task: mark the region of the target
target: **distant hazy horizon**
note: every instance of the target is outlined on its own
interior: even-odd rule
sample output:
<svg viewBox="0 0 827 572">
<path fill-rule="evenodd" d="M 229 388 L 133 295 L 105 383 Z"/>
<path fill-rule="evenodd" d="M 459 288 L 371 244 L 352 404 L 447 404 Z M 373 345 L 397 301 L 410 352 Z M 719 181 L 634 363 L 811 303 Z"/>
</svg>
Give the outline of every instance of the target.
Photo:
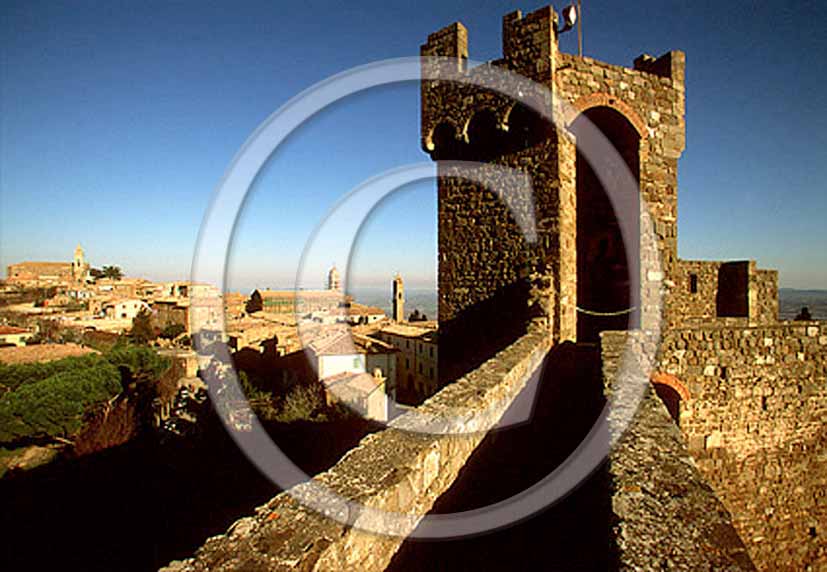
<svg viewBox="0 0 827 572">
<path fill-rule="evenodd" d="M 814 319 L 827 320 L 827 289 L 807 289 L 779 288 L 779 319 L 788 320 L 794 319 L 801 309 L 806 306 Z M 437 291 L 436 287 L 405 287 L 405 315 L 408 316 L 415 309 L 425 313 L 429 319 L 438 319 L 438 310 Z M 381 308 L 389 317 L 391 313 L 392 297 L 391 285 L 386 286 L 361 286 L 350 288 L 347 291 L 357 302 Z"/>
</svg>

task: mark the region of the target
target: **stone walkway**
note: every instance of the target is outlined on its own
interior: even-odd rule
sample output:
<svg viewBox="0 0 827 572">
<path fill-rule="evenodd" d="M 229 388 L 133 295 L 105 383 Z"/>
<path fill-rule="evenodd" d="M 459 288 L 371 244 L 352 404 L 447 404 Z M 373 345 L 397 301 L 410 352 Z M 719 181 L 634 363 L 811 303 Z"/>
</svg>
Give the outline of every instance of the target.
<svg viewBox="0 0 827 572">
<path fill-rule="evenodd" d="M 534 412 L 530 423 L 495 431 L 487 437 L 471 458 L 452 487 L 440 498 L 432 513 L 450 513 L 482 507 L 517 494 L 540 481 L 564 460 L 582 440 L 601 411 L 603 403 L 599 353 L 595 346 L 564 344 L 550 352 L 541 378 Z M 513 526 L 474 537 L 440 542 L 415 540 L 406 541 L 394 558 L 388 571 L 446 570 L 605 570 L 612 567 L 613 550 L 609 542 L 610 505 L 606 471 L 600 468 L 581 486 L 555 505 Z"/>
</svg>

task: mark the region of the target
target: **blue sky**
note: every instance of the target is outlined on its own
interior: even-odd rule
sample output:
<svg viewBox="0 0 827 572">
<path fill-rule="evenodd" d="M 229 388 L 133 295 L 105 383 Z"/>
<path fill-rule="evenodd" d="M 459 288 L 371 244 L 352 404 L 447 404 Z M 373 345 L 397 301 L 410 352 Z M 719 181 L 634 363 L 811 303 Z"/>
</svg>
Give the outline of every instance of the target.
<svg viewBox="0 0 827 572">
<path fill-rule="evenodd" d="M 471 57 L 479 61 L 500 57 L 501 16 L 517 8 L 527 13 L 545 3 L 478 2 L 366 2 L 342 7 L 337 3 L 209 2 L 2 3 L 0 14 L 0 264 L 29 259 L 68 260 L 76 243 L 82 242 L 93 265 L 118 264 L 130 275 L 169 280 L 188 276 L 199 225 L 214 190 L 236 152 L 256 127 L 290 97 L 337 72 L 376 60 L 415 55 L 428 33 L 459 19 L 469 28 Z M 585 55 L 628 66 L 637 55 L 681 49 L 687 53 L 687 149 L 680 164 L 679 224 L 680 256 L 687 258 L 757 259 L 760 266 L 780 269 L 782 286 L 827 288 L 827 253 L 824 224 L 827 201 L 827 33 L 827 9 L 821 1 L 755 4 L 751 2 L 617 2 L 584 0 Z M 277 152 L 253 189 L 240 216 L 230 260 L 230 288 L 291 285 L 305 240 L 335 201 L 364 180 L 387 169 L 428 159 L 419 149 L 417 85 L 398 84 L 350 98 L 314 118 Z M 432 184 L 419 184 L 400 191 L 380 206 L 360 237 L 350 279 L 360 284 L 384 284 L 399 270 L 416 287 L 435 283 L 435 198 Z M 575 36 L 562 36 L 561 49 L 574 51 Z"/>
</svg>

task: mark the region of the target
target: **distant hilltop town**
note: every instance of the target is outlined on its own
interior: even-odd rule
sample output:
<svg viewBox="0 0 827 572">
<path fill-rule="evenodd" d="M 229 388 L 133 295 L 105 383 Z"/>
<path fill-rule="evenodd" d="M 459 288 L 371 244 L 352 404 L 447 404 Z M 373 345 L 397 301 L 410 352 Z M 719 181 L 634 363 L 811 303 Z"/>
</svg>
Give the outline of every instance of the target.
<svg viewBox="0 0 827 572">
<path fill-rule="evenodd" d="M 304 383 L 322 381 L 330 401 L 344 401 L 372 418 L 387 420 L 389 398 L 404 404 L 418 404 L 438 390 L 436 324 L 415 309 L 406 320 L 404 282 L 398 273 L 392 280 L 391 318 L 381 309 L 356 302 L 352 296 L 343 293 L 341 276 L 335 266 L 326 274 L 326 289 L 300 291 L 256 289 L 249 296 L 237 292 L 221 293 L 215 286 L 191 281 L 154 282 L 143 278 L 125 277 L 116 265 L 95 270 L 86 259 L 84 249 L 78 244 L 71 262 L 28 261 L 9 265 L 0 293 L 0 346 L 24 347 L 44 342 L 140 336 L 170 356 L 180 359 L 189 378 L 195 379 L 199 368 L 192 346 L 192 323 L 224 332 L 224 340 L 237 362 L 260 378 L 276 371 Z M 297 320 L 312 325 L 310 341 L 300 339 Z"/>
</svg>

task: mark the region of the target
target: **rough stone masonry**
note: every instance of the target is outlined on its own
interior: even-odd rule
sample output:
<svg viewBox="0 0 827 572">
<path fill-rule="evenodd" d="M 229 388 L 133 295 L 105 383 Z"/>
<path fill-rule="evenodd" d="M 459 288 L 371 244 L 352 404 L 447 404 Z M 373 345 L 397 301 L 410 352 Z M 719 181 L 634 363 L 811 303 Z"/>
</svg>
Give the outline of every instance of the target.
<svg viewBox="0 0 827 572">
<path fill-rule="evenodd" d="M 468 69 L 468 32 L 459 22 L 429 35 L 420 53 L 454 59 L 458 76 L 484 76 L 499 68 L 517 72 L 549 88 L 555 102 L 566 101 L 568 111 L 553 126 L 524 106 L 491 91 L 463 83 L 435 80 L 422 82 L 421 147 L 435 159 L 473 160 L 519 169 L 531 177 L 538 241 L 527 245 L 514 218 L 492 190 L 473 184 L 438 166 L 440 380 L 444 388 L 421 407 L 430 408 L 476 403 L 481 409 L 489 396 L 521 385 L 542 352 L 564 341 L 601 345 L 606 394 L 612 395 L 619 357 L 627 343 L 657 347 L 652 387 L 628 435 L 609 458 L 613 487 L 614 532 L 622 569 L 658 569 L 827 570 L 827 439 L 823 425 L 827 408 L 827 326 L 817 322 L 779 322 L 776 272 L 757 268 L 754 261 L 685 261 L 677 256 L 677 168 L 685 143 L 685 55 L 679 51 L 637 58 L 628 68 L 559 52 L 555 11 L 548 6 L 526 15 L 514 11 L 503 18 L 503 58 Z M 173 564 L 173 570 L 331 569 L 344 564 L 380 571 L 398 546 L 398 539 L 372 538 L 309 513 L 282 495 L 220 537 L 211 539 L 190 562 Z M 448 486 L 479 440 L 432 440 L 388 430 L 372 435 L 321 478 L 377 506 L 398 510 L 427 509 Z M 640 187 L 620 202 L 641 215 L 632 225 L 639 236 L 623 239 L 619 217 L 592 165 L 578 153 L 576 141 L 586 118 L 611 141 Z M 365 482 L 365 458 L 385 476 L 374 482 Z M 427 460 L 432 447 L 439 459 L 437 474 Z M 658 261 L 660 271 L 645 270 Z"/>
<path fill-rule="evenodd" d="M 464 62 L 469 55 L 467 30 L 458 22 L 429 36 L 421 55 L 457 58 L 459 69 L 469 76 L 487 74 L 492 67 L 516 71 L 547 87 L 566 109 L 554 127 L 504 96 L 464 83 L 445 81 L 422 82 L 421 145 L 435 159 L 464 159 L 490 162 L 526 171 L 531 177 L 540 238 L 536 245 L 526 245 L 513 218 L 490 190 L 449 175 L 439 178 L 439 288 L 440 376 L 445 384 L 481 359 L 467 348 L 492 352 L 515 339 L 540 308 L 553 341 L 597 342 L 605 332 L 641 329 L 645 336 L 662 329 L 654 382 L 707 480 L 727 507 L 756 565 L 765 570 L 827 568 L 827 468 L 825 464 L 825 327 L 778 321 L 777 272 L 757 268 L 755 261 L 687 261 L 677 256 L 677 170 L 685 139 L 685 55 L 676 50 L 656 58 L 642 54 L 629 69 L 558 51 L 556 12 L 548 6 L 525 16 L 516 11 L 503 18 L 503 58 L 468 69 Z M 638 222 L 639 240 L 625 241 L 602 184 L 576 148 L 578 123 L 585 116 L 612 142 L 639 183 L 639 197 L 623 197 L 624 205 L 637 205 L 649 216 L 654 243 L 648 243 L 644 216 Z M 530 295 L 537 279 L 551 288 L 539 304 Z M 660 260 L 660 272 L 645 271 L 652 259 Z M 636 298 L 627 292 L 636 282 L 641 290 Z M 489 332 L 494 325 L 507 335 L 499 338 Z M 651 301 L 662 298 L 660 312 Z M 628 308 L 638 298 L 640 308 Z"/>
</svg>

